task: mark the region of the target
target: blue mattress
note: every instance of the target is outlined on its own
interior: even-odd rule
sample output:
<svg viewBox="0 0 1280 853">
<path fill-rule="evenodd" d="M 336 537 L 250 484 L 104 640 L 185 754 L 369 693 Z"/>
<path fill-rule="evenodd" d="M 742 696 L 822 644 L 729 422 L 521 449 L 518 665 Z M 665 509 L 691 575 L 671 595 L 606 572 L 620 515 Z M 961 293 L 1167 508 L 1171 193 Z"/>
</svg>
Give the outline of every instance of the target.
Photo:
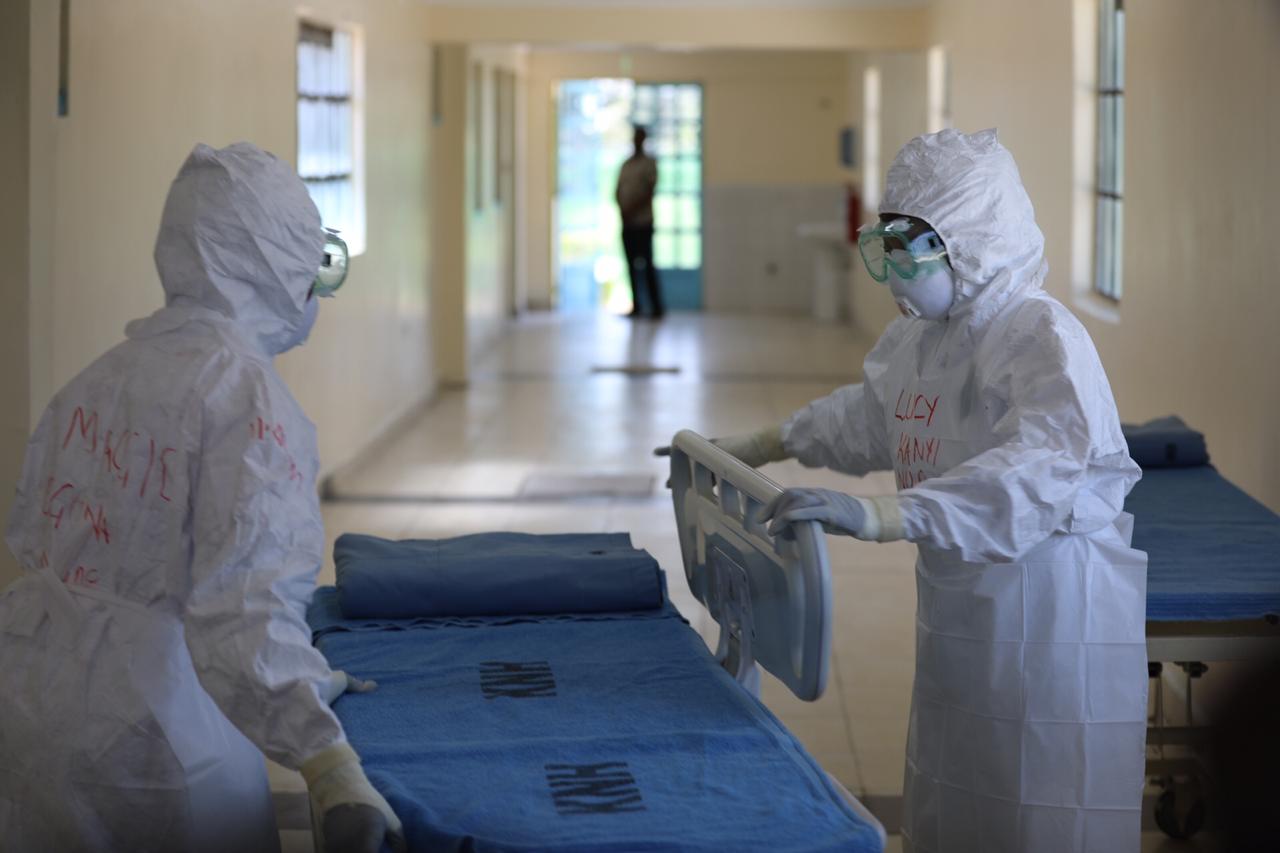
<svg viewBox="0 0 1280 853">
<path fill-rule="evenodd" d="M 372 780 L 404 821 L 411 850 L 492 853 L 499 851 L 881 851 L 879 831 L 852 811 L 806 751 L 766 709 L 732 680 L 670 604 L 647 611 L 550 616 L 495 616 L 393 620 L 344 620 L 333 588 L 318 590 L 309 614 L 318 647 L 334 666 L 380 683 L 376 692 L 343 696 L 333 705 Z"/>
<path fill-rule="evenodd" d="M 1147 619 L 1151 621 L 1209 621 L 1251 619 L 1280 614 L 1280 517 L 1223 478 L 1213 467 L 1147 469 L 1126 502 L 1126 510 L 1135 515 L 1134 546 L 1149 555 Z"/>
</svg>

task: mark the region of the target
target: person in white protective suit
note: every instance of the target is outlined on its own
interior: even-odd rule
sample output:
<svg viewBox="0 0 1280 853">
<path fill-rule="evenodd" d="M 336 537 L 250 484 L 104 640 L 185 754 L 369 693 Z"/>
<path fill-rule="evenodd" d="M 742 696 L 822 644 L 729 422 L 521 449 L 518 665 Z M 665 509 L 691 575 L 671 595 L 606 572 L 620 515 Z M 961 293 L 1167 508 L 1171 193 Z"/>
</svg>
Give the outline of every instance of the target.
<svg viewBox="0 0 1280 853">
<path fill-rule="evenodd" d="M 345 246 L 325 230 L 304 185 L 285 163 L 247 143 L 218 150 L 199 144 L 187 158 L 169 192 L 154 253 L 166 306 L 126 327 L 127 340 L 101 356 L 54 396 L 30 440 L 6 538 L 25 575 L 0 594 L 0 845 L 16 851 L 278 851 L 279 844 L 262 753 L 305 776 L 330 850 L 376 850 L 385 838 L 400 846 L 400 822 L 366 778 L 329 704 L 346 690 L 370 686 L 331 669 L 312 645 L 304 614 L 321 561 L 324 540 L 315 486 L 318 464 L 315 431 L 273 366 L 273 357 L 303 342 L 316 318 L 318 297 L 335 290 L 345 272 Z"/>
<path fill-rule="evenodd" d="M 972 135 L 948 130 L 910 140 L 889 168 L 878 226 L 864 230 L 860 244 L 870 273 L 890 286 L 904 316 L 893 321 L 864 362 L 864 380 L 809 404 L 780 426 L 718 442 L 753 466 L 784 458 L 853 474 L 894 470 L 898 494 L 864 499 L 822 489 L 789 489 L 763 512 L 775 533 L 794 520 L 819 520 L 829 531 L 874 541 L 911 540 L 919 549 L 916 670 L 906 756 L 903 831 L 906 849 L 928 853 L 1121 853 L 1139 850 L 1147 689 L 1144 637 L 1146 556 L 1130 547 L 1131 519 L 1121 508 L 1140 471 L 1128 454 L 1107 377 L 1085 329 L 1062 305 L 1044 292 L 1043 239 L 1013 159 L 992 130 Z"/>
</svg>

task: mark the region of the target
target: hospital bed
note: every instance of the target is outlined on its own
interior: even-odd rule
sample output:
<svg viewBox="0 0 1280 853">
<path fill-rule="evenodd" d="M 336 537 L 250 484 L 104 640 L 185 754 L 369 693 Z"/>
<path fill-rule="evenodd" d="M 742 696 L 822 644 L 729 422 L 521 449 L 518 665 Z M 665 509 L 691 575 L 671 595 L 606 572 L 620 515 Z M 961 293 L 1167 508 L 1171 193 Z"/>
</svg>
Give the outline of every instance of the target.
<svg viewBox="0 0 1280 853">
<path fill-rule="evenodd" d="M 1193 686 L 1211 662 L 1274 660 L 1280 653 L 1280 517 L 1223 478 L 1207 461 L 1207 452 L 1203 464 L 1182 466 L 1144 465 L 1143 477 L 1128 497 L 1125 509 L 1134 516 L 1133 545 L 1148 554 L 1147 629 L 1149 673 L 1155 681 L 1155 714 L 1147 739 L 1156 756 L 1148 760 L 1147 772 L 1165 787 L 1156 804 L 1156 823 L 1174 837 L 1189 837 L 1203 824 L 1206 812 L 1204 796 L 1208 781 L 1200 759 L 1181 748 L 1202 746 L 1206 730 L 1195 721 Z M 1185 726 L 1165 724 L 1165 666 L 1172 664 L 1184 673 Z M 1131 450 L 1141 463 L 1146 461 L 1130 438 Z"/>
<path fill-rule="evenodd" d="M 372 781 L 404 821 L 411 849 L 469 851 L 767 850 L 878 853 L 886 843 L 883 827 L 830 776 L 753 694 L 760 665 L 803 699 L 816 699 L 824 690 L 830 657 L 831 616 L 830 577 L 822 531 L 815 522 L 796 526 L 786 537 L 770 537 L 754 517 L 781 489 L 694 433 L 682 432 L 673 442 L 671 481 L 686 581 L 720 628 L 715 655 L 672 605 L 656 563 L 621 534 L 550 537 L 496 534 L 433 542 L 391 542 L 347 534 L 335 547 L 338 586 L 318 590 L 308 615 L 317 646 L 334 666 L 380 682 L 377 692 L 342 696 L 333 706 Z M 571 570 L 541 565 L 523 580 L 502 561 L 549 553 L 562 554 Z M 474 577 L 446 567 L 431 594 L 404 587 L 430 575 L 425 565 L 457 556 Z M 619 588 L 592 584 L 592 567 L 607 565 Z M 517 589 L 502 602 L 507 582 Z"/>
</svg>

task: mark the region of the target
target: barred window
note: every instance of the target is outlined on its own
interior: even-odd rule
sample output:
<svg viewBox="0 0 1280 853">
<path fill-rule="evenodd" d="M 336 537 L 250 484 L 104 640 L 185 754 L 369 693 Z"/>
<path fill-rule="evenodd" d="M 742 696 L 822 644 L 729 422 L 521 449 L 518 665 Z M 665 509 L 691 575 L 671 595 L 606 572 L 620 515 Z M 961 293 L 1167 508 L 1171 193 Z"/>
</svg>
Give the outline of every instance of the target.
<svg viewBox="0 0 1280 853">
<path fill-rule="evenodd" d="M 1100 0 L 1099 40 L 1098 115 L 1095 262 L 1094 290 L 1113 300 L 1119 300 L 1122 294 L 1123 245 L 1124 125 L 1124 13 L 1123 0 Z"/>
<path fill-rule="evenodd" d="M 649 151 L 657 161 L 659 178 L 653 203 L 655 220 L 654 261 L 657 267 L 665 270 L 682 269 L 696 270 L 702 266 L 701 187 L 702 160 L 701 141 L 702 117 L 702 85 L 695 83 L 636 83 L 630 123 L 646 128 L 649 135 Z"/>
<path fill-rule="evenodd" d="M 352 32 L 301 22 L 297 53 L 297 107 L 298 171 L 318 208 L 325 226 L 339 230 L 353 253 L 363 250 L 364 234 L 364 207 L 360 192 L 361 187 L 357 140 L 358 108 L 355 81 L 356 63 L 354 38 Z"/>
</svg>

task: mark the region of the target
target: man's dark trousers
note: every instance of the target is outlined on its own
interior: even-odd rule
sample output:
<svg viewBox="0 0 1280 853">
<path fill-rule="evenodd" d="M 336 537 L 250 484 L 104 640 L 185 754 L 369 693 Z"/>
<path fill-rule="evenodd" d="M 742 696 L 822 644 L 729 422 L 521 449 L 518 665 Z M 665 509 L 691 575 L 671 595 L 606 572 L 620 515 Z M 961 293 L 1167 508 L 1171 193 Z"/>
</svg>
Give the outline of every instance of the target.
<svg viewBox="0 0 1280 853">
<path fill-rule="evenodd" d="M 626 258 L 633 299 L 633 314 L 642 313 L 640 297 L 640 277 L 643 276 L 648 298 L 648 306 L 653 317 L 660 317 L 665 313 L 657 271 L 653 261 L 653 250 L 654 230 L 653 226 L 639 226 L 637 227 L 624 227 L 622 236 L 624 251 Z"/>
</svg>

